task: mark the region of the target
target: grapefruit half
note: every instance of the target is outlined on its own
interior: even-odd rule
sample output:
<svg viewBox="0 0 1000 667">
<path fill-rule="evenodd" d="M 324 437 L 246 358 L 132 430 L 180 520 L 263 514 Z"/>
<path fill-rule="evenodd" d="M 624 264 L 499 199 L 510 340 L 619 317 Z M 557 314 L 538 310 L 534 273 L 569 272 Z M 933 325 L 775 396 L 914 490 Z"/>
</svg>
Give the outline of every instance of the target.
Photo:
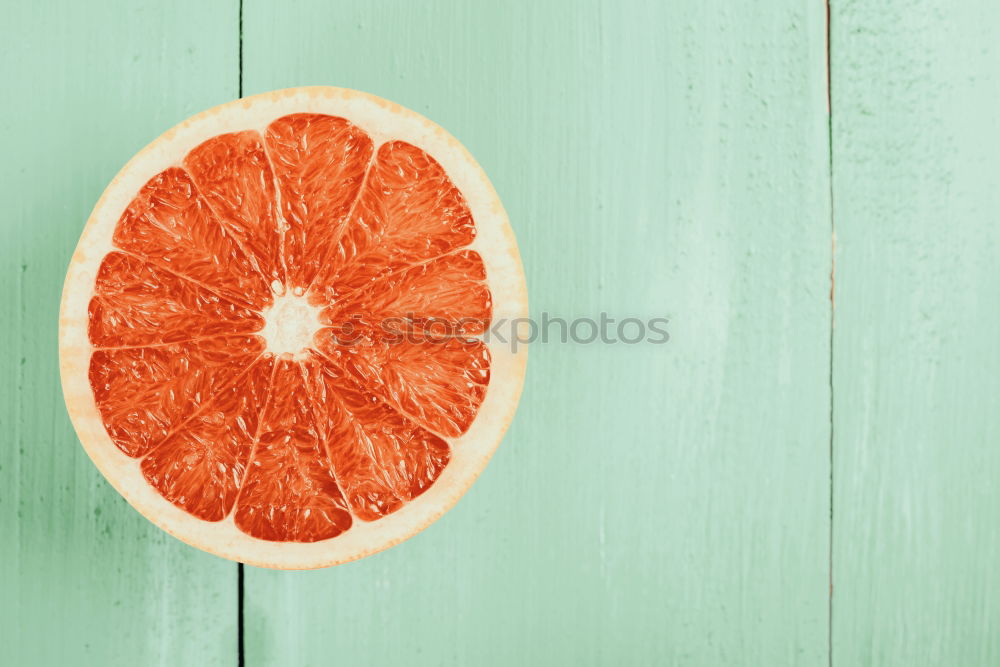
<svg viewBox="0 0 1000 667">
<path fill-rule="evenodd" d="M 110 183 L 86 224 L 65 278 L 60 317 L 60 365 L 64 395 L 75 429 L 88 454 L 110 483 L 144 516 L 174 536 L 215 555 L 263 567 L 297 569 L 330 566 L 374 553 L 416 534 L 450 508 L 483 470 L 513 417 L 525 374 L 526 352 L 487 335 L 491 322 L 527 316 L 526 288 L 517 245 L 500 201 L 485 174 L 461 144 L 434 123 L 407 109 L 368 94 L 337 88 L 315 87 L 284 90 L 234 101 L 195 116 L 165 133 L 133 158 Z"/>
</svg>

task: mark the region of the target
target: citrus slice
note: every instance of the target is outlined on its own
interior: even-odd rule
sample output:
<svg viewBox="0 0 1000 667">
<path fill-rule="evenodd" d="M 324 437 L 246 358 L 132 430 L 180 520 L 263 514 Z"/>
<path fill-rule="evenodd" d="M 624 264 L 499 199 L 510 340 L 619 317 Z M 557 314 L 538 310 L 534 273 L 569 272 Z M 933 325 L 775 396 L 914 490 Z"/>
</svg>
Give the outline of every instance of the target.
<svg viewBox="0 0 1000 667">
<path fill-rule="evenodd" d="M 367 94 L 336 88 L 298 88 L 247 98 L 203 112 L 167 132 L 134 157 L 108 186 L 87 223 L 68 270 L 61 307 L 60 357 L 63 388 L 70 416 L 88 454 L 113 486 L 147 518 L 187 543 L 226 558 L 265 567 L 315 568 L 356 559 L 391 546 L 423 529 L 453 505 L 483 470 L 512 418 L 522 386 L 527 352 L 510 346 L 506 336 L 487 336 L 492 323 L 526 316 L 526 291 L 517 246 L 500 202 L 484 173 L 462 146 L 438 126 L 410 111 Z"/>
</svg>

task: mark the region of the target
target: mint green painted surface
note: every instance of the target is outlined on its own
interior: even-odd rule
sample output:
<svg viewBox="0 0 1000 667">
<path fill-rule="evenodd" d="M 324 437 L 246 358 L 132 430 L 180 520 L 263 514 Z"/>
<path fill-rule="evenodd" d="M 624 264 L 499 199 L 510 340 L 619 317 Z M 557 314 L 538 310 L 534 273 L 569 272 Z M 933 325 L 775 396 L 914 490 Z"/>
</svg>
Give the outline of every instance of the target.
<svg viewBox="0 0 1000 667">
<path fill-rule="evenodd" d="M 838 245 L 835 344 L 835 538 L 834 656 L 842 665 L 999 665 L 1000 661 L 1000 264 L 1000 123 L 996 108 L 1000 95 L 1000 14 L 991 0 L 911 2 L 895 1 L 872 3 L 836 1 L 833 15 L 835 203 Z"/>
<path fill-rule="evenodd" d="M 0 627 L 0 664 L 16 667 L 42 665 L 192 665 L 231 664 L 236 645 L 236 566 L 185 546 L 153 526 L 127 505 L 99 474 L 76 439 L 62 400 L 57 361 L 58 307 L 65 271 L 84 223 L 104 187 L 130 156 L 168 127 L 203 108 L 233 98 L 237 89 L 237 6 L 209 8 L 194 0 L 182 2 L 5 2 L 0 23 L 0 70 L 4 96 L 0 112 L 0 143 L 2 147 L 0 237 L 0 332 Z"/>
<path fill-rule="evenodd" d="M 244 5 L 245 93 L 315 82 L 364 89 L 412 107 L 448 128 L 481 162 L 505 203 L 522 249 L 533 312 L 567 316 L 670 317 L 671 343 L 662 346 L 538 345 L 532 350 L 526 389 L 514 426 L 486 472 L 455 509 L 422 534 L 384 554 L 326 571 L 293 574 L 247 569 L 247 656 L 249 664 L 362 665 L 821 664 L 827 652 L 829 267 L 830 251 L 824 8 L 820 3 L 778 2 L 766 13 L 693 2 L 568 3 L 260 3 Z"/>
<path fill-rule="evenodd" d="M 1000 17 L 989 2 L 833 1 L 832 162 L 827 105 L 826 6 L 815 0 L 623 2 L 243 2 L 242 8 L 244 93 L 310 83 L 340 85 L 376 93 L 427 114 L 463 141 L 494 180 L 520 240 L 534 315 L 671 318 L 666 346 L 535 345 L 516 423 L 485 473 L 454 510 L 409 542 L 362 561 L 319 572 L 287 573 L 246 568 L 244 661 L 248 665 L 825 665 L 872 665 L 992 665 L 1000 663 L 998 434 L 1000 245 L 1000 128 L 993 109 L 1000 96 Z M 106 183 L 134 152 L 176 121 L 238 95 L 240 2 L 59 2 L 7 6 L 0 28 L 4 210 L 0 241 L 0 378 L 0 663 L 20 665 L 233 665 L 237 663 L 237 567 L 174 541 L 128 508 L 86 459 L 62 407 L 56 360 L 56 317 L 63 273 L 86 216 Z M 831 317 L 831 221 L 837 235 L 835 327 Z M 831 497 L 834 594 L 830 629 Z"/>
</svg>

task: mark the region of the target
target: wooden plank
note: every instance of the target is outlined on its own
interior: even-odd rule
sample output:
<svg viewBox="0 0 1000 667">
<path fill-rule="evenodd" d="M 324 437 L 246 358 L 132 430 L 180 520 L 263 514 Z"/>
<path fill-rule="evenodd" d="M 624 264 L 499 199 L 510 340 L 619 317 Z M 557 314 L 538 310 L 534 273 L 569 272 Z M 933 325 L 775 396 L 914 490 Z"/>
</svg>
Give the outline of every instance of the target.
<svg viewBox="0 0 1000 667">
<path fill-rule="evenodd" d="M 0 29 L 0 67 L 6 100 L 0 112 L 0 145 L 4 146 L 5 166 L 0 184 L 4 210 L 0 241 L 0 321 L 4 322 L 0 360 L 0 426 L 6 434 L 0 452 L 0 599 L 0 662 L 12 665 L 80 665 L 231 664 L 236 662 L 236 566 L 183 545 L 156 528 L 128 506 L 102 478 L 77 441 L 63 405 L 57 362 L 57 319 L 63 276 L 83 225 L 102 190 L 127 159 L 166 128 L 201 109 L 236 96 L 238 65 L 238 3 L 167 2 L 6 3 Z"/>
<path fill-rule="evenodd" d="M 772 3 L 766 12 L 728 2 L 344 2 L 247 3 L 244 17 L 246 93 L 315 82 L 364 89 L 419 110 L 451 130 L 482 162 L 509 209 L 528 271 L 533 312 L 570 317 L 672 317 L 669 345 L 535 345 L 525 394 L 514 427 L 485 474 L 458 507 L 424 533 L 386 553 L 329 570 L 304 574 L 247 569 L 247 664 L 767 664 L 822 664 L 827 650 L 830 251 L 824 5 L 790 0 Z"/>
<path fill-rule="evenodd" d="M 873 1 L 835 1 L 832 21 L 835 217 L 838 242 L 835 344 L 834 657 L 842 665 L 1000 665 L 1000 531 L 1000 456 L 998 396 L 1000 392 L 1000 278 L 997 174 L 1000 170 L 1000 125 L 995 108 L 1000 95 L 1000 14 L 989 0 Z"/>
</svg>

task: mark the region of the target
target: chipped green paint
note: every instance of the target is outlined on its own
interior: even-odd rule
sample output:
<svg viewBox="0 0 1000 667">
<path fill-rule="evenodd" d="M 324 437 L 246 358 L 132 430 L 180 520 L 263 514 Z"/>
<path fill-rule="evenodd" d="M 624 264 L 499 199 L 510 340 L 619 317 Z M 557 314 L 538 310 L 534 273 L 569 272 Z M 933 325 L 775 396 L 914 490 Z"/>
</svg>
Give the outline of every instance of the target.
<svg viewBox="0 0 1000 667">
<path fill-rule="evenodd" d="M 1000 665 L 1000 408 L 1000 132 L 995 105 L 1000 98 L 1000 10 L 991 0 L 833 3 L 835 209 L 838 244 L 835 355 L 835 450 L 834 657 L 842 665 Z"/>
</svg>

